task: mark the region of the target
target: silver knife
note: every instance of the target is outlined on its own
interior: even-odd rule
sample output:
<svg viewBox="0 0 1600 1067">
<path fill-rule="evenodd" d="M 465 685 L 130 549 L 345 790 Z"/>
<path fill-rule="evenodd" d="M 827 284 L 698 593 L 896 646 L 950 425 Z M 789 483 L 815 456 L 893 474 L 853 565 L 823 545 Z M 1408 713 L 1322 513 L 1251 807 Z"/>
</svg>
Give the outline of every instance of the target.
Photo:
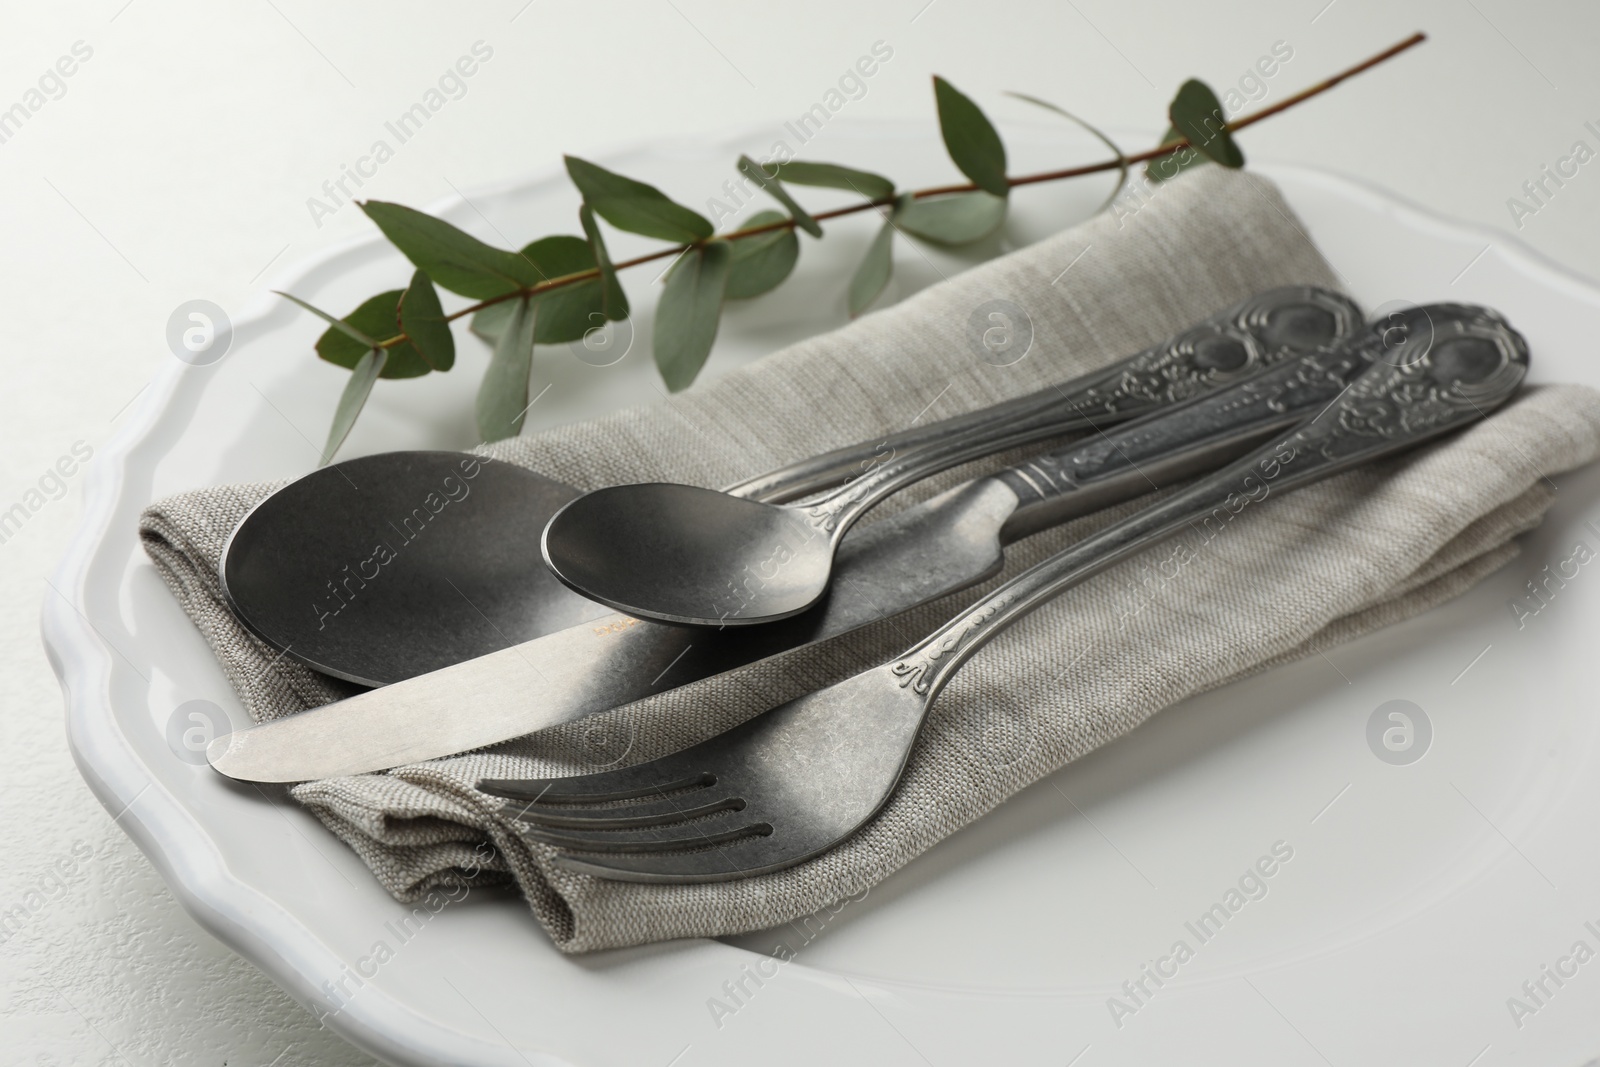
<svg viewBox="0 0 1600 1067">
<path fill-rule="evenodd" d="M 978 583 L 1001 569 L 1005 543 L 1218 466 L 1318 411 L 1384 351 L 1386 334 L 1368 327 L 1339 347 L 1277 365 L 1255 377 L 1006 470 L 959 485 L 898 515 L 855 531 L 842 543 L 832 590 L 823 604 L 795 618 L 757 627 L 721 630 L 670 626 L 613 615 L 218 739 L 207 750 L 212 767 L 229 777 L 260 782 L 288 782 L 366 773 L 464 752 L 572 721 L 807 644 L 836 636 Z M 1432 307 L 1434 329 L 1444 312 Z"/>
</svg>

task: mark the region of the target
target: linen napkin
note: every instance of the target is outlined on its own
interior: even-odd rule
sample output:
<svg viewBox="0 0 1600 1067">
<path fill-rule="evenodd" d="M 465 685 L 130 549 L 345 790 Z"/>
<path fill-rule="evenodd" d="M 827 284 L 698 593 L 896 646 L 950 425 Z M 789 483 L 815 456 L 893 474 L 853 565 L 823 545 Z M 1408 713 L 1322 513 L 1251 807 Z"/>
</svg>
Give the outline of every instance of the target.
<svg viewBox="0 0 1600 1067">
<path fill-rule="evenodd" d="M 555 776 L 638 762 L 685 747 L 775 705 L 885 660 L 1005 578 L 1144 504 L 1139 501 L 1035 535 L 1009 548 L 1005 573 L 987 584 L 854 633 L 485 751 L 369 775 L 304 783 L 291 792 L 360 855 L 394 896 L 411 901 L 436 888 L 514 881 L 560 950 L 575 952 L 772 927 L 863 891 L 1037 779 L 1124 733 L 1182 698 L 1416 614 L 1459 594 L 1516 555 L 1515 536 L 1539 523 L 1554 497 L 1549 477 L 1600 455 L 1600 394 L 1580 386 L 1530 388 L 1487 423 L 1407 457 L 1362 469 L 1245 511 L 1210 542 L 1192 534 L 1152 549 L 1080 585 L 994 639 L 956 676 L 924 726 L 899 787 L 882 813 L 840 847 L 788 871 L 700 887 L 610 882 L 560 870 L 548 849 L 519 837 L 495 801 L 472 790 L 477 779 Z M 1163 186 L 1134 216 L 1100 216 L 1048 240 L 972 269 L 830 334 L 804 341 L 707 387 L 652 405 L 490 446 L 485 453 L 585 488 L 648 479 L 722 486 L 796 458 L 1038 389 L 1134 352 L 1247 295 L 1282 284 L 1335 285 L 1335 278 L 1274 186 L 1253 175 L 1205 166 Z M 260 722 L 340 698 L 354 688 L 285 660 L 242 629 L 224 607 L 214 574 L 226 534 L 274 484 L 202 489 L 154 503 L 140 523 L 146 550 L 212 647 L 249 713 Z M 1026 356 L 1003 366 L 977 339 L 998 301 L 1032 333 Z M 882 515 L 1019 456 L 1015 453 L 948 472 L 880 506 Z"/>
</svg>

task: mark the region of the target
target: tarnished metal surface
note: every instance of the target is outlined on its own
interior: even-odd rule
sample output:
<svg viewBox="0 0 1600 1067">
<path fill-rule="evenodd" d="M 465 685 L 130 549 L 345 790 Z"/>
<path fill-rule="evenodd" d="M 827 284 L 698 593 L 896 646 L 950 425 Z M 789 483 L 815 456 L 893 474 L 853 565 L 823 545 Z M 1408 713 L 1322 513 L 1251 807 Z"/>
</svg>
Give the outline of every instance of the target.
<svg viewBox="0 0 1600 1067">
<path fill-rule="evenodd" d="M 1316 416 L 1243 458 L 1024 572 L 890 662 L 760 715 L 727 733 L 679 753 L 622 770 L 565 779 L 482 782 L 480 789 L 508 799 L 527 836 L 571 850 L 561 861 L 572 869 L 604 877 L 641 882 L 702 882 L 734 879 L 791 866 L 830 848 L 871 818 L 891 795 L 926 711 L 955 672 L 995 634 L 1063 590 L 1189 524 L 1226 512 L 1231 501 L 1285 492 L 1405 449 L 1480 419 L 1513 395 L 1527 372 L 1527 350 L 1522 338 L 1490 312 L 1456 305 L 1436 305 L 1410 312 L 1430 325 L 1392 347 L 1378 329 L 1363 340 L 1373 365 Z M 1040 501 L 1074 492 L 1069 483 L 1031 483 Z M 711 822 L 692 821 L 710 810 L 731 812 Z M 1427 331 L 1432 343 L 1412 343 Z"/>
<path fill-rule="evenodd" d="M 715 631 L 677 627 L 614 615 L 342 702 L 235 734 L 212 761 L 225 774 L 259 780 L 296 780 L 359 773 L 463 751 L 573 720 L 812 641 L 832 637 L 981 581 L 1001 566 L 1002 545 L 1037 529 L 1094 511 L 1225 462 L 1328 403 L 1376 353 L 1360 348 L 1310 354 L 1223 391 L 1207 394 L 999 474 L 964 484 L 895 517 L 854 532 L 841 546 L 832 592 L 815 608 L 779 623 Z"/>
</svg>

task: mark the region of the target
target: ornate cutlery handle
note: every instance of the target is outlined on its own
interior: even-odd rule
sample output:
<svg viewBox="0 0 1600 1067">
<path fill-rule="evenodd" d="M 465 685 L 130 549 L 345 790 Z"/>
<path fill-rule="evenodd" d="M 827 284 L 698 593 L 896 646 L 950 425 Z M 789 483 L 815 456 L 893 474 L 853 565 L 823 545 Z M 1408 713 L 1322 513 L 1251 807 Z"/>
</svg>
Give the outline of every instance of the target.
<svg viewBox="0 0 1600 1067">
<path fill-rule="evenodd" d="M 838 540 L 861 514 L 895 491 L 935 473 L 994 452 L 1077 431 L 1094 429 L 1103 422 L 1121 422 L 1143 413 L 1249 377 L 1295 351 L 1291 338 L 1306 340 L 1332 332 L 1337 337 L 1345 332 L 1339 313 L 1352 310 L 1344 298 L 1312 289 L 1270 291 L 1187 330 L 1161 345 L 1138 354 L 1065 391 L 1055 387 L 1014 402 L 1000 419 L 990 414 L 957 431 L 942 433 L 936 442 L 892 458 L 805 508 L 816 529 Z M 1320 308 L 1321 315 L 1312 315 L 1307 307 Z"/>
<path fill-rule="evenodd" d="M 1034 415 L 1044 407 L 1078 402 L 1086 416 L 1125 417 L 1122 413 L 1176 401 L 1238 378 L 1266 364 L 1337 343 L 1360 325 L 1362 315 L 1354 303 L 1340 294 L 1314 287 L 1285 287 L 1258 294 L 1211 317 L 1170 340 L 1088 376 L 971 413 L 945 419 L 811 457 L 726 488 L 730 494 L 775 503 L 789 502 L 836 486 L 880 463 L 986 425 L 1004 426 Z"/>
<path fill-rule="evenodd" d="M 1479 419 L 1511 397 L 1526 375 L 1528 356 L 1525 340 L 1492 311 L 1457 304 L 1417 309 L 1407 336 L 1396 344 L 1390 326 L 1373 328 L 1383 354 L 1333 402 L 1307 422 L 1244 458 L 1025 571 L 923 641 L 888 668 L 900 681 L 931 700 L 963 663 L 997 633 L 1065 589 L 1191 524 L 1212 522 L 1222 527 L 1244 508 L 1375 459 L 1404 450 Z M 1042 496 L 1050 487 L 1034 487 Z"/>
<path fill-rule="evenodd" d="M 1029 460 L 994 474 L 1017 496 L 1018 506 L 1004 526 L 1008 542 L 1076 516 L 1086 514 L 1183 479 L 1215 470 L 1321 410 L 1403 336 L 1429 337 L 1434 319 L 1447 320 L 1477 311 L 1436 306 L 1426 311 L 1416 309 L 1390 318 L 1382 329 L 1368 328 L 1341 345 L 1285 361 L 1228 388 L 1200 395 Z"/>
</svg>

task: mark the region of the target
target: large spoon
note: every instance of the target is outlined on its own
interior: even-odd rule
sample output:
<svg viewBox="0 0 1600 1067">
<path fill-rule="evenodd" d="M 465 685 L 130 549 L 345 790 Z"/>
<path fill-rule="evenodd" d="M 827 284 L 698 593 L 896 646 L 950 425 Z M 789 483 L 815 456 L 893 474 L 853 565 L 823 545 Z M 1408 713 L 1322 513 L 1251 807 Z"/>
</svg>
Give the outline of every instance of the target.
<svg viewBox="0 0 1600 1067">
<path fill-rule="evenodd" d="M 662 482 L 616 486 L 591 492 L 560 508 L 545 529 L 540 547 L 551 572 L 574 591 L 629 614 L 671 623 L 714 626 L 758 624 L 795 616 L 813 606 L 827 591 L 839 543 L 862 515 L 889 495 L 931 475 L 993 453 L 1141 415 L 1170 400 L 1243 378 L 1284 357 L 1313 351 L 1348 333 L 1352 308 L 1345 299 L 1314 289 L 1281 289 L 1268 292 L 1218 314 L 1161 345 L 1132 356 L 1077 386 L 1039 392 L 1014 405 L 1007 417 L 954 427 L 926 447 L 893 454 L 840 488 L 800 504 L 776 504 L 693 486 Z"/>
<path fill-rule="evenodd" d="M 250 631 L 287 656 L 324 673 L 366 686 L 387 685 L 610 615 L 608 608 L 570 591 L 553 577 L 531 547 L 532 535 L 580 490 L 515 465 L 457 452 L 393 452 L 335 463 L 291 483 L 261 502 L 233 532 L 218 569 L 228 604 Z M 1251 368 L 1336 341 L 1360 323 L 1359 310 L 1344 297 L 1324 290 L 1299 287 L 1269 291 L 1215 316 L 1161 347 L 1171 358 L 1160 376 L 1129 376 L 1136 357 L 1086 378 L 992 407 L 802 460 L 727 488 L 729 494 L 782 503 L 839 484 L 887 455 L 902 454 L 973 426 L 1017 417 L 1041 400 L 1112 378 L 1125 380 L 1155 406 L 1240 376 L 1214 370 L 1242 360 Z M 1146 409 L 1104 412 L 1104 423 L 1120 422 Z"/>
</svg>

